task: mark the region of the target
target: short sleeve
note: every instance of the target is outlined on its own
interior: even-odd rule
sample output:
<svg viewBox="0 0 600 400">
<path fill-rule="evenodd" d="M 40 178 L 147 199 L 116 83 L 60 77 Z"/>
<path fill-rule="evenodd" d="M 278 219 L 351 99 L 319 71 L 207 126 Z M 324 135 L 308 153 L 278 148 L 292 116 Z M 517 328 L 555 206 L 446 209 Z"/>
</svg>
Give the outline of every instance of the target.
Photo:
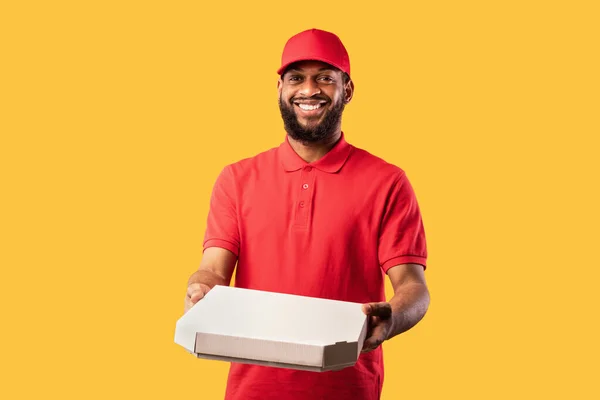
<svg viewBox="0 0 600 400">
<path fill-rule="evenodd" d="M 218 247 L 226 249 L 232 252 L 237 256 L 239 255 L 240 238 L 237 214 L 236 197 L 236 191 L 235 182 L 230 167 L 225 167 L 219 175 L 216 181 L 211 195 L 209 212 L 207 220 L 207 225 L 203 244 L 204 250 L 210 247 Z"/>
<path fill-rule="evenodd" d="M 405 173 L 403 171 L 392 187 L 387 199 L 381 222 L 378 247 L 379 262 L 384 272 L 395 265 L 410 263 L 420 264 L 426 269 L 427 252 L 424 228 L 420 211 L 414 191 Z"/>
</svg>

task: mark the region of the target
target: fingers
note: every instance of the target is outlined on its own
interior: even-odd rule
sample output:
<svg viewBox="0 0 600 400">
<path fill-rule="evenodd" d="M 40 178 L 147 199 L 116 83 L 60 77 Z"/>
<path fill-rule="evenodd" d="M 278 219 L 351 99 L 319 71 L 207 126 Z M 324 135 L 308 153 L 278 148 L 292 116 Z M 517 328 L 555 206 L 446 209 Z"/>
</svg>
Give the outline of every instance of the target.
<svg viewBox="0 0 600 400">
<path fill-rule="evenodd" d="M 192 294 L 199 290 L 201 290 L 200 284 L 196 283 L 192 283 L 194 284 L 190 284 L 187 289 L 187 296 L 190 297 L 191 297 Z"/>
<path fill-rule="evenodd" d="M 378 325 L 373 326 L 371 333 L 365 340 L 363 344 L 362 352 L 368 352 L 373 350 L 380 346 L 386 339 L 387 335 L 387 330 L 386 325 L 387 324 L 383 323 Z"/>
<path fill-rule="evenodd" d="M 203 291 L 199 289 L 199 290 L 192 292 L 192 294 L 190 296 L 190 302 L 193 304 L 197 303 L 200 300 L 205 296 L 205 293 Z"/>
<path fill-rule="evenodd" d="M 362 352 L 368 352 L 373 350 L 380 346 L 387 338 L 388 331 L 390 328 L 392 313 L 392 309 L 390 304 L 386 302 L 364 303 L 361 310 L 368 316 L 368 330 L 367 337 L 364 342 Z"/>
<path fill-rule="evenodd" d="M 196 304 L 200 300 L 206 295 L 210 289 L 207 285 L 202 284 L 198 283 L 194 283 L 189 285 L 187 289 L 187 293 L 186 302 L 188 302 L 192 305 Z"/>
<path fill-rule="evenodd" d="M 362 309 L 365 314 L 372 316 L 376 316 L 382 319 L 387 319 L 391 317 L 392 313 L 392 309 L 390 304 L 386 302 L 380 302 L 376 303 L 369 303 L 363 304 Z"/>
<path fill-rule="evenodd" d="M 191 302 L 190 298 L 186 295 L 184 305 L 184 313 L 186 313 L 190 310 L 193 305 Z"/>
</svg>

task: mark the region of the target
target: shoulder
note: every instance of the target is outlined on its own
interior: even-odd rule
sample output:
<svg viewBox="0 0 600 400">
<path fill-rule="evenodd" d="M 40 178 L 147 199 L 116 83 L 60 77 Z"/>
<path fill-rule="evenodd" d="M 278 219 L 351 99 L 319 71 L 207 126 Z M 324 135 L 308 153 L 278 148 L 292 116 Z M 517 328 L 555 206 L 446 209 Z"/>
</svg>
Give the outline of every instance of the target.
<svg viewBox="0 0 600 400">
<path fill-rule="evenodd" d="M 375 180 L 384 181 L 394 184 L 405 177 L 405 171 L 399 166 L 391 163 L 375 155 L 364 149 L 353 146 L 353 150 L 350 155 L 349 162 L 350 169 L 354 173 L 359 173 Z"/>
<path fill-rule="evenodd" d="M 225 165 L 222 173 L 226 173 L 234 176 L 237 178 L 241 178 L 253 172 L 262 168 L 269 167 L 278 161 L 277 152 L 278 147 L 274 147 L 257 154 L 253 156 L 238 160 L 236 162 Z"/>
</svg>

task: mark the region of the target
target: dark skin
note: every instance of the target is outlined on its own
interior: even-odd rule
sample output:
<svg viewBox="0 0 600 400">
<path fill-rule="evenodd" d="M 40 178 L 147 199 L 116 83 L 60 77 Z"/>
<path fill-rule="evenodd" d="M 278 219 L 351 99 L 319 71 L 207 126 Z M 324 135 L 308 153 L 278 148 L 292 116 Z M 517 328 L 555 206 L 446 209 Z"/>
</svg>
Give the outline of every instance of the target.
<svg viewBox="0 0 600 400">
<path fill-rule="evenodd" d="M 277 83 L 278 94 L 283 102 L 294 110 L 300 125 L 307 127 L 313 127 L 322 122 L 326 114 L 339 102 L 349 103 L 353 97 L 354 85 L 352 81 L 344 82 L 343 72 L 327 64 L 316 61 L 306 61 L 296 63 L 289 67 Z M 324 139 L 316 143 L 304 143 L 288 136 L 290 144 L 297 154 L 307 162 L 313 162 L 324 156 L 335 144 L 341 136 L 341 120 L 328 134 Z M 292 106 L 289 102 L 313 105 L 321 104 L 319 110 L 304 112 L 296 103 Z"/>
<path fill-rule="evenodd" d="M 292 65 L 278 81 L 277 87 L 280 100 L 295 113 L 299 124 L 304 127 L 314 128 L 324 120 L 327 114 L 340 102 L 350 103 L 354 92 L 354 85 L 351 80 L 345 81 L 343 72 L 327 64 L 316 61 L 304 61 Z M 374 350 L 387 340 L 410 329 L 422 319 L 428 308 L 430 299 L 425 279 L 423 266 L 416 264 L 400 264 L 389 269 L 387 273 L 395 293 L 389 302 L 378 302 L 363 304 L 362 309 L 368 319 L 368 333 L 361 351 L 366 352 Z M 216 285 L 229 285 L 237 262 L 237 257 L 229 251 L 221 248 L 207 248 L 204 253 L 200 267 L 189 279 L 185 305 L 186 312 Z M 341 120 L 318 142 L 304 142 L 288 136 L 290 144 L 297 154 L 307 162 L 313 162 L 324 156 L 341 137 Z M 302 110 L 301 105 L 315 109 Z"/>
<path fill-rule="evenodd" d="M 363 352 L 372 351 L 387 340 L 410 329 L 422 319 L 428 309 L 430 298 L 425 279 L 423 266 L 416 264 L 400 264 L 389 269 L 387 273 L 392 285 L 394 293 L 389 302 L 379 302 L 363 304 L 362 309 L 369 319 L 369 334 L 363 345 Z"/>
</svg>

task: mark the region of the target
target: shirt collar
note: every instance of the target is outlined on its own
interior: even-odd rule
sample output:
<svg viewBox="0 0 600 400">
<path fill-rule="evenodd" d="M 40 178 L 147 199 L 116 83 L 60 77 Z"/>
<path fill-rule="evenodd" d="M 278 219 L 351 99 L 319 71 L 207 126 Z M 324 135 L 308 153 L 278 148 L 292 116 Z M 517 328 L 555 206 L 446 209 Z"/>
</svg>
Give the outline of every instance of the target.
<svg viewBox="0 0 600 400">
<path fill-rule="evenodd" d="M 289 143 L 288 136 L 285 140 L 278 148 L 278 152 L 280 160 L 285 170 L 289 172 L 301 169 L 307 166 L 311 166 L 327 173 L 337 173 L 345 163 L 349 156 L 353 147 L 345 141 L 343 131 L 341 137 L 331 150 L 318 160 L 309 164 L 301 158 L 294 150 Z"/>
</svg>

